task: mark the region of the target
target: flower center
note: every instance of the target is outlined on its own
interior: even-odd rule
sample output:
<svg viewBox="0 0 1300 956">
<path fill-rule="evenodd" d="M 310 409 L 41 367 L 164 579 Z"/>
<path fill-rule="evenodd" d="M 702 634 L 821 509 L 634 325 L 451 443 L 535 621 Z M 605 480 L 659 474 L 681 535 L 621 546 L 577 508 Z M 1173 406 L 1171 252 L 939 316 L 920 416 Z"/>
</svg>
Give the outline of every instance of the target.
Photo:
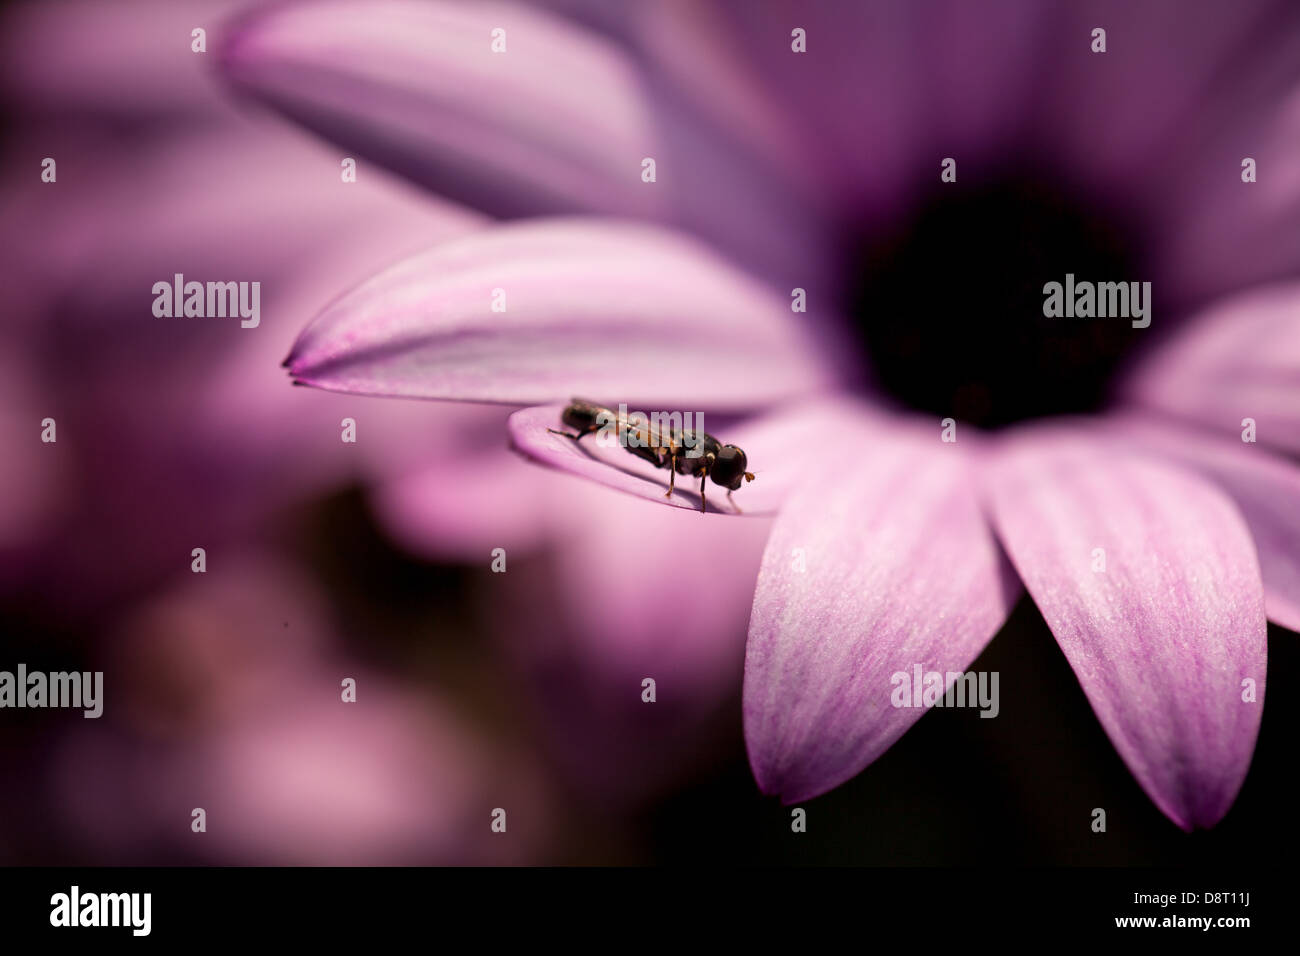
<svg viewBox="0 0 1300 956">
<path fill-rule="evenodd" d="M 867 235 L 851 243 L 856 281 L 848 302 L 877 385 L 911 408 L 993 429 L 1030 418 L 1094 411 L 1106 400 L 1109 382 L 1120 359 L 1148 333 L 1122 314 L 1099 317 L 1095 301 L 1090 318 L 1061 301 L 1063 316 L 1045 315 L 1046 283 L 1061 283 L 1063 295 L 1077 283 L 1135 283 L 1148 278 L 1133 252 L 1134 231 L 1122 227 L 1122 217 L 1032 180 L 1010 179 L 990 188 L 972 189 L 958 183 L 942 184 L 901 229 L 886 235 Z"/>
</svg>

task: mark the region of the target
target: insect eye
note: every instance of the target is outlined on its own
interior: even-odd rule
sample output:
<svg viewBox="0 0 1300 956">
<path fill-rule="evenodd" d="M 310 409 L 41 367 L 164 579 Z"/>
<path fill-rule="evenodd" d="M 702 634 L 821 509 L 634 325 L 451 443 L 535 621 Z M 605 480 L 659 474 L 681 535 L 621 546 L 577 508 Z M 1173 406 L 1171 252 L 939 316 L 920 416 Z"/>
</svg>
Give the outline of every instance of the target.
<svg viewBox="0 0 1300 956">
<path fill-rule="evenodd" d="M 594 408 L 582 403 L 574 403 L 567 407 L 562 414 L 563 423 L 575 429 L 584 430 L 596 427 L 596 412 Z"/>
<path fill-rule="evenodd" d="M 725 467 L 729 473 L 741 473 L 747 468 L 747 458 L 743 450 L 736 446 L 728 444 L 723 446 L 719 450 L 717 459 L 718 465 Z"/>
<path fill-rule="evenodd" d="M 743 450 L 734 445 L 724 445 L 718 451 L 716 460 L 711 471 L 714 482 L 733 490 L 737 489 L 743 481 L 743 477 L 747 467 L 747 458 Z"/>
</svg>

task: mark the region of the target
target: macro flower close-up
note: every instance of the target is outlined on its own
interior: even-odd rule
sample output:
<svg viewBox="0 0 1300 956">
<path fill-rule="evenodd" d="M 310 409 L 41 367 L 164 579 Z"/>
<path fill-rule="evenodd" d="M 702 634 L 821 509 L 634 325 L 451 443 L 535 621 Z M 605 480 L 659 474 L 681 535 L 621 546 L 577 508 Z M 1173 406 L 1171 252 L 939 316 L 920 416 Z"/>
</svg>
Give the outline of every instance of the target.
<svg viewBox="0 0 1300 956">
<path fill-rule="evenodd" d="M 795 803 L 839 785 L 879 757 L 924 711 L 890 704 L 893 673 L 961 674 L 999 630 L 1023 586 L 1038 606 L 1115 748 L 1156 806 L 1183 829 L 1214 826 L 1230 808 L 1248 770 L 1263 709 L 1267 620 L 1300 629 L 1300 282 L 1300 72 L 1286 6 L 1246 3 L 1225 20 L 1211 4 L 1080 5 L 814 4 L 808 9 L 665 3 L 602 23 L 597 10 L 573 9 L 574 20 L 519 7 L 336 0 L 252 16 L 228 45 L 222 65 L 235 86 L 325 136 L 438 192 L 514 220 L 399 263 L 336 300 L 302 333 L 286 363 L 296 382 L 360 394 L 539 405 L 511 416 L 511 441 L 531 459 L 650 498 L 663 493 L 643 475 L 609 465 L 552 432 L 568 395 L 751 417 L 734 427 L 758 475 L 760 513 L 778 509 L 756 584 L 746 654 L 743 724 L 758 786 Z M 1069 305 L 1051 316 L 1039 290 L 1054 279 Z M 464 42 L 500 29 L 504 49 Z"/>
<path fill-rule="evenodd" d="M 1288 790 L 1300 637 L 1300 7 L 1286 0 L 806 0 L 194 0 L 30 0 L 0 7 L 5 328 L 0 432 L 8 449 L 0 511 L 0 755 L 25 781 L 0 795 L 0 861 L 10 865 L 393 866 L 748 864 L 1210 866 L 1256 862 L 1295 845 Z M 103 678 L 102 711 L 87 723 L 52 692 L 58 670 Z M 23 682 L 49 672 L 49 699 Z"/>
</svg>

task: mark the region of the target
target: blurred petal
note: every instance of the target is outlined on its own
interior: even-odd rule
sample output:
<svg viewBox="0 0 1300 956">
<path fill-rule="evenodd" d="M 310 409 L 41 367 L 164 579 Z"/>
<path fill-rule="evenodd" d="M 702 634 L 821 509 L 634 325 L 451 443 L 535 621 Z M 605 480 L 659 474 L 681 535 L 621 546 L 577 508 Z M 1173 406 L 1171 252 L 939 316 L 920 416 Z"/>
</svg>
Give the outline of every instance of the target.
<svg viewBox="0 0 1300 956">
<path fill-rule="evenodd" d="M 643 86 L 654 110 L 659 176 L 655 187 L 664 191 L 671 206 L 665 211 L 672 223 L 701 236 L 780 289 L 806 288 L 815 302 L 827 303 L 846 280 L 839 244 L 844 191 L 832 188 L 819 167 L 824 144 L 815 138 L 791 134 L 797 126 L 771 96 L 764 95 L 759 79 L 734 46 L 736 36 L 715 6 L 688 0 L 666 0 L 652 4 L 628 5 L 624 15 L 636 24 L 617 31 L 644 72 Z M 834 319 L 815 307 L 804 317 L 810 322 Z"/>
<path fill-rule="evenodd" d="M 222 66 L 238 87 L 252 92 L 314 130 L 433 189 L 490 212 L 510 216 L 574 210 L 646 215 L 662 200 L 661 191 L 641 181 L 641 159 L 656 156 L 655 143 L 634 68 L 615 44 L 542 12 L 504 3 L 427 3 L 404 0 L 327 0 L 317 3 L 282 6 L 249 18 L 222 52 Z M 493 53 L 493 30 L 505 30 L 506 53 Z"/>
<path fill-rule="evenodd" d="M 1145 407 L 1171 413 L 1203 426 L 1232 441 L 1239 441 L 1246 417 L 1256 421 L 1258 442 L 1300 454 L 1300 281 L 1254 289 L 1214 305 L 1128 374 L 1123 386 L 1123 397 Z"/>
<path fill-rule="evenodd" d="M 216 341 L 229 342 L 239 338 L 201 323 L 159 319 L 150 309 L 152 283 L 180 274 L 199 280 L 240 278 L 263 283 L 263 322 L 251 335 L 262 338 L 282 310 L 267 307 L 286 273 L 312 277 L 322 303 L 387 263 L 486 222 L 485 218 L 421 193 L 397 177 L 374 175 L 349 185 L 341 182 L 337 157 L 301 133 L 280 128 L 247 125 L 179 131 L 161 141 L 123 145 L 114 138 L 65 133 L 30 136 L 4 157 L 11 163 L 42 148 L 59 157 L 57 188 L 33 178 L 15 187 L 0 227 L 12 254 L 2 267 L 16 285 L 36 287 L 60 307 L 60 357 L 77 347 L 97 352 L 125 342 L 136 357 L 141 349 L 157 349 L 158 359 L 194 348 L 208 361 Z M 282 351 L 311 312 L 284 316 L 278 333 Z M 48 332 L 47 320 L 28 317 L 39 330 Z M 325 272 L 321 259 L 333 255 Z"/>
<path fill-rule="evenodd" d="M 920 664 L 925 671 L 962 671 L 973 661 L 1003 622 L 1018 588 L 981 513 L 972 485 L 971 466 L 962 446 L 941 444 L 937 430 L 920 434 L 912 425 L 867 427 L 864 422 L 840 418 L 841 440 L 852 451 L 839 468 L 819 467 L 782 507 L 765 552 L 753 602 L 745 667 L 744 720 L 751 765 L 759 786 L 788 803 L 816 796 L 851 778 L 887 750 L 925 711 L 920 708 L 895 708 L 891 702 L 891 676 Z"/>
<path fill-rule="evenodd" d="M 406 441 L 412 453 L 405 457 L 395 450 L 402 436 L 395 434 L 367 459 L 378 459 L 369 470 L 369 500 L 372 511 L 391 539 L 413 554 L 435 560 L 453 559 L 486 565 L 494 548 L 503 547 L 511 556 L 540 548 L 556 525 L 572 523 L 553 495 L 564 479 L 531 466 L 509 449 L 506 436 L 507 409 L 499 407 L 367 399 L 388 407 L 402 403 L 431 413 L 421 441 Z M 374 422 L 389 431 L 384 415 L 376 414 Z"/>
<path fill-rule="evenodd" d="M 511 458 L 503 435 L 505 410 L 447 403 L 393 400 L 287 387 L 280 363 L 306 319 L 320 311 L 343 289 L 432 237 L 458 235 L 466 230 L 456 216 L 438 217 L 435 210 L 409 204 L 403 212 L 368 190 L 370 213 L 341 218 L 339 245 L 316 251 L 304 268 L 286 272 L 264 295 L 262 323 L 254 334 L 235 335 L 234 352 L 221 362 L 211 361 L 197 405 L 185 414 L 191 430 L 177 439 L 209 475 L 218 476 L 230 494 L 243 494 L 269 503 L 281 496 L 302 496 L 352 480 L 368 484 L 426 468 L 435 456 L 440 460 L 467 456 L 489 446 L 501 462 Z M 358 428 L 355 444 L 339 441 L 344 418 L 351 418 Z"/>
<path fill-rule="evenodd" d="M 814 154 L 827 199 L 841 211 L 850 210 L 876 229 L 898 220 L 932 185 L 941 156 L 955 156 L 973 173 L 1006 161 L 1009 143 L 1022 134 L 1043 84 L 1027 82 L 1041 62 L 1055 64 L 1043 52 L 1059 29 L 1060 12 L 1048 5 L 1001 0 L 973 5 L 958 3 L 916 3 L 904 1 L 800 3 L 796 2 L 717 3 L 726 22 L 714 43 L 733 47 L 743 66 L 736 70 L 762 89 L 762 99 L 783 110 L 783 122 Z M 791 30 L 796 27 L 806 30 L 807 54 L 793 56 Z M 889 95 L 863 95 L 864 91 L 886 91 Z"/>
<path fill-rule="evenodd" d="M 1294 631 L 1300 631 L 1300 467 L 1258 446 L 1204 436 L 1173 423 L 1132 416 L 1116 421 L 1110 415 L 1102 427 L 1109 434 L 1181 462 L 1213 479 L 1233 498 L 1250 528 L 1258 554 L 1264 587 L 1266 611 L 1270 619 Z"/>
<path fill-rule="evenodd" d="M 1288 10 L 1272 0 L 1242 0 L 1227 7 L 1215 0 L 1149 0 L 1138 5 L 1121 0 L 1090 0 L 1087 4 L 1053 5 L 1053 28 L 1041 37 L 1039 69 L 1051 79 L 1035 91 L 1037 142 L 1067 168 L 1083 168 L 1088 179 L 1112 190 L 1127 187 L 1139 204 L 1148 195 L 1160 193 L 1165 184 L 1160 174 L 1198 161 L 1200 153 L 1172 148 L 1189 128 L 1210 126 L 1217 132 L 1242 108 L 1240 80 L 1252 61 L 1287 46 Z M 1107 46 L 1104 56 L 1092 52 L 1092 29 L 1105 27 Z M 1212 91 L 1228 93 L 1226 107 L 1204 116 Z M 1186 204 L 1186 193 L 1163 198 Z M 1266 100 L 1256 101 L 1261 108 L 1274 105 Z M 1225 182 L 1236 178 L 1231 169 Z M 1131 190 L 1137 181 L 1145 188 Z"/>
<path fill-rule="evenodd" d="M 810 201 L 812 171 L 801 161 L 803 146 L 753 92 L 718 83 L 733 64 L 674 83 L 635 49 L 640 28 L 627 38 L 631 47 L 552 14 L 517 4 L 330 0 L 251 16 L 225 53 L 225 68 L 237 84 L 355 154 L 360 153 L 441 194 L 504 217 L 595 212 L 652 219 L 694 232 L 781 288 L 824 289 L 834 266 L 827 203 Z M 708 30 L 693 16 L 654 41 L 658 52 L 679 61 L 715 62 Z M 506 53 L 492 53 L 492 33 L 505 30 Z M 641 181 L 646 157 L 657 163 L 653 182 Z M 666 20 L 648 11 L 645 21 L 667 26 Z"/>
<path fill-rule="evenodd" d="M 556 479 L 532 469 L 504 447 L 431 457 L 427 467 L 374 484 L 368 496 L 376 520 L 384 527 L 390 538 L 410 553 L 432 560 L 455 560 L 486 563 L 497 546 L 512 554 L 534 550 L 544 542 L 550 525 L 546 515 L 548 482 Z"/>
<path fill-rule="evenodd" d="M 787 184 L 797 193 L 799 202 L 815 204 L 820 212 L 829 215 L 841 197 L 817 174 L 821 144 L 814 139 L 790 135 L 790 115 L 763 89 L 762 76 L 748 59 L 720 4 L 703 4 L 688 0 L 663 0 L 654 4 L 612 7 L 606 3 L 586 13 L 604 15 L 615 9 L 633 23 L 603 27 L 633 48 L 647 65 L 647 80 L 655 85 L 656 97 L 673 96 L 680 99 L 678 109 L 693 109 L 742 148 L 780 170 Z M 779 202 L 786 197 L 778 194 L 765 196 L 765 201 Z M 751 6 L 751 16 L 764 12 Z M 579 12 L 567 10 L 570 18 Z"/>
<path fill-rule="evenodd" d="M 341 184 L 337 159 L 301 133 L 234 123 L 219 130 L 186 128 L 157 140 L 66 133 L 62 128 L 50 148 L 60 159 L 57 185 L 14 175 L 1 198 L 0 232 L 6 241 L 0 280 L 14 309 L 5 320 L 30 382 L 31 410 L 20 409 L 19 433 L 36 455 L 14 454 L 13 482 L 27 482 L 26 519 L 14 523 L 15 554 L 0 554 L 1 586 L 49 596 L 52 614 L 88 612 L 106 598 L 133 592 L 176 566 L 196 544 L 211 548 L 258 528 L 282 505 L 356 477 L 359 457 L 372 462 L 400 447 L 413 447 L 435 411 L 426 403 L 391 403 L 289 388 L 278 365 L 304 323 L 343 289 L 403 255 L 476 227 L 482 218 L 420 193 L 395 177 L 374 175 L 352 184 Z M 251 330 L 227 320 L 159 319 L 150 308 L 152 284 L 178 272 L 197 280 L 253 280 L 261 283 L 261 323 Z M 6 160 L 33 154 L 43 139 L 34 132 L 10 144 Z M 340 421 L 346 414 L 360 420 L 359 444 L 340 443 Z M 58 444 L 40 443 L 40 420 L 48 415 L 58 420 Z M 138 534 L 142 515 L 149 515 L 150 534 Z"/>
<path fill-rule="evenodd" d="M 826 386 L 828 377 L 785 301 L 689 239 L 650 226 L 594 220 L 549 220 L 501 227 L 440 246 L 396 265 L 333 303 L 300 336 L 287 363 L 298 381 L 327 389 L 372 394 L 533 405 L 583 395 L 615 403 L 673 402 L 690 408 L 745 409 Z"/>
<path fill-rule="evenodd" d="M 606 489 L 568 480 L 551 496 L 555 532 L 548 560 L 510 565 L 509 575 L 490 575 L 494 587 L 490 606 L 504 651 L 526 677 L 524 683 L 545 747 L 582 795 L 603 809 L 637 804 L 699 774 L 714 772 L 736 744 L 736 699 L 740 690 L 746 626 L 757 570 L 771 521 L 707 521 L 683 511 L 649 511 L 640 503 Z M 653 707 L 643 700 L 645 678 L 656 681 Z"/>
<path fill-rule="evenodd" d="M 209 68 L 209 57 L 192 52 L 191 31 L 199 26 L 206 30 L 208 52 L 218 49 L 230 13 L 248 4 L 235 0 L 115 0 L 110 5 L 89 0 L 44 0 L 8 5 L 0 21 L 0 63 L 4 64 L 0 95 L 13 109 L 46 118 L 56 110 L 98 121 L 113 120 L 138 124 L 154 115 L 171 117 L 173 122 L 236 117 Z"/>
<path fill-rule="evenodd" d="M 700 16 L 698 31 L 721 35 L 744 55 L 740 72 L 763 84 L 767 104 L 781 106 L 797 138 L 817 144 L 822 178 L 841 207 L 863 213 L 873 229 L 899 220 L 932 187 L 940 157 L 956 157 L 969 184 L 1020 170 L 1039 175 L 1046 167 L 1083 202 L 1116 207 L 1131 215 L 1134 245 L 1144 250 L 1164 311 L 1255 282 L 1295 274 L 1300 261 L 1298 149 L 1300 145 L 1300 7 L 1271 0 L 1245 0 L 1226 6 L 1216 0 L 1092 0 L 1085 4 L 1035 4 L 1017 0 L 991 0 L 977 4 L 947 2 L 773 3 L 725 2 L 717 5 L 730 22 L 721 30 Z M 1248 155 L 1259 161 L 1259 182 L 1242 184 L 1240 161 Z M 791 55 L 791 29 L 807 30 L 807 55 Z M 1092 30 L 1107 30 L 1106 55 L 1092 53 Z M 864 90 L 889 90 L 888 96 L 862 96 Z"/>
<path fill-rule="evenodd" d="M 1161 297 L 1165 311 L 1176 304 L 1203 302 L 1253 285 L 1290 278 L 1300 273 L 1300 131 L 1300 5 L 1276 4 L 1255 25 L 1255 34 L 1239 45 L 1233 71 L 1220 72 L 1205 86 L 1189 112 L 1195 116 L 1177 123 L 1162 149 L 1164 164 L 1140 180 L 1155 185 L 1160 204 L 1152 221 L 1156 231 L 1149 245 L 1158 277 L 1168 276 Z M 1256 162 L 1256 182 L 1242 183 L 1242 163 L 1247 156 Z M 1224 20 L 1222 7 L 1214 4 L 1213 30 Z"/>
<path fill-rule="evenodd" d="M 1079 679 L 1096 715 L 1122 758 L 1155 804 L 1183 829 L 1214 826 L 1230 808 L 1245 778 L 1259 728 L 1266 668 L 1265 614 L 1259 567 L 1249 530 L 1227 496 L 1189 471 L 1125 454 L 1118 445 L 1084 441 L 1060 429 L 1036 428 L 1014 436 L 991 458 L 988 487 L 997 527 L 1007 551 Z M 1256 682 L 1259 702 L 1242 702 L 1244 679 Z M 1105 572 L 1093 571 L 1097 548 L 1104 551 Z"/>
</svg>

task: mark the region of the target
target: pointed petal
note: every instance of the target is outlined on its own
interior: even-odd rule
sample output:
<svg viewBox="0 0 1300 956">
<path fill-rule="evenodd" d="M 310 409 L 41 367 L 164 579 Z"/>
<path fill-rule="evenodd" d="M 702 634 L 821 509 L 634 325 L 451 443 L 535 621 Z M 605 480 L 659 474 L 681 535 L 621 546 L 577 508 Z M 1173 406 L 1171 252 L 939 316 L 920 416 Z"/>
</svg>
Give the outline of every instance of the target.
<svg viewBox="0 0 1300 956">
<path fill-rule="evenodd" d="M 841 442 L 854 453 L 837 469 L 822 468 L 788 498 L 777 519 L 762 562 L 751 617 L 744 686 L 744 723 L 751 765 L 759 787 L 789 803 L 817 795 L 847 780 L 882 754 L 924 713 L 924 709 L 892 706 L 892 676 L 921 664 L 924 671 L 964 671 L 1004 621 L 1018 588 L 980 511 L 964 446 L 940 443 L 937 428 L 918 433 L 909 425 L 874 426 L 841 418 Z"/>
<path fill-rule="evenodd" d="M 1214 826 L 1231 807 L 1248 769 L 1260 723 L 1266 666 L 1265 617 L 1259 566 L 1248 529 L 1227 495 L 1189 471 L 1126 453 L 1118 445 L 1088 440 L 1060 429 L 1033 428 L 1011 437 L 992 457 L 986 477 L 994 518 L 1004 546 L 1070 663 L 1105 731 L 1142 787 L 1161 810 L 1183 829 Z M 1258 702 L 1242 702 L 1244 679 L 1256 682 Z M 1099 552 L 1104 550 L 1104 571 L 1093 571 Z"/>
<path fill-rule="evenodd" d="M 250 16 L 222 51 L 221 66 L 239 89 L 251 92 L 350 151 L 387 166 L 432 189 L 499 215 L 512 216 L 575 210 L 647 216 L 663 198 L 654 186 L 641 182 L 641 159 L 656 156 L 652 127 L 633 63 L 610 42 L 546 13 L 511 4 L 484 2 L 469 4 L 399 0 L 325 0 L 319 3 L 278 5 Z M 494 30 L 504 30 L 505 52 L 493 52 Z"/>
<path fill-rule="evenodd" d="M 1173 414 L 1206 427 L 1230 440 L 1239 441 L 1245 418 L 1255 419 L 1258 441 L 1292 453 L 1300 453 L 1300 282 L 1289 282 L 1252 290 L 1214 305 L 1160 349 L 1132 369 L 1121 389 L 1125 398 L 1140 406 Z"/>
<path fill-rule="evenodd" d="M 300 336 L 287 363 L 296 380 L 328 389 L 369 394 L 524 404 L 566 400 L 575 395 L 650 410 L 667 401 L 689 409 L 746 409 L 825 386 L 829 375 L 794 319 L 787 302 L 691 240 L 657 228 L 637 224 L 578 219 L 537 221 L 502 227 L 443 245 L 400 263 L 333 303 Z"/>
<path fill-rule="evenodd" d="M 1250 528 L 1259 557 L 1268 619 L 1300 633 L 1300 467 L 1258 445 L 1203 436 L 1177 424 L 1132 415 L 1118 421 L 1111 419 L 1106 422 L 1105 432 L 1178 461 L 1211 478 L 1233 498 Z"/>
</svg>

